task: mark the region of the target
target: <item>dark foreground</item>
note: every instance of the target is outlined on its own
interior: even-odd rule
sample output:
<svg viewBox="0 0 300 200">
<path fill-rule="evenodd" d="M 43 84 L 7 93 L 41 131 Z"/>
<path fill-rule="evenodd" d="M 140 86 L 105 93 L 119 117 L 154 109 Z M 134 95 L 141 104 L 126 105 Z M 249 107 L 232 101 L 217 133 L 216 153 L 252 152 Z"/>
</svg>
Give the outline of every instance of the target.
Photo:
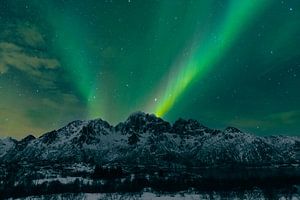
<svg viewBox="0 0 300 200">
<path fill-rule="evenodd" d="M 17 164 L 1 165 L 0 188 L 0 199 L 7 198 L 22 198 L 29 197 L 35 199 L 95 199 L 128 199 L 157 199 L 184 198 L 188 199 L 192 197 L 198 199 L 213 198 L 230 199 L 234 198 L 243 199 L 277 199 L 281 198 L 288 199 L 298 199 L 300 192 L 300 168 L 296 165 L 282 165 L 274 166 L 238 168 L 231 166 L 220 166 L 212 168 L 160 168 L 153 166 L 107 166 L 79 164 L 69 165 L 65 164 L 39 165 L 35 163 L 34 165 L 26 164 Z"/>
</svg>

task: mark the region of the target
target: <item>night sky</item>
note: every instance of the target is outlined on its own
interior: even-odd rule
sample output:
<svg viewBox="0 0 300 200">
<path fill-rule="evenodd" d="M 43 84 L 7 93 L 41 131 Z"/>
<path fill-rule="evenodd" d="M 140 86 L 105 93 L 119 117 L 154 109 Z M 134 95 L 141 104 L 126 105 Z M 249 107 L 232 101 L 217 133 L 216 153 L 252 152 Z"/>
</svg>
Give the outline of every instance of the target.
<svg viewBox="0 0 300 200">
<path fill-rule="evenodd" d="M 180 117 L 197 119 L 202 123 L 213 128 L 224 128 L 228 126 L 234 126 L 243 130 L 261 135 L 279 134 L 300 135 L 300 0 L 132 0 L 0 0 L 0 137 L 9 136 L 21 138 L 30 133 L 37 136 L 62 126 L 75 119 L 86 119 L 101 118 L 113 124 L 125 120 L 131 112 L 140 111 L 153 113 L 171 122 Z"/>
</svg>

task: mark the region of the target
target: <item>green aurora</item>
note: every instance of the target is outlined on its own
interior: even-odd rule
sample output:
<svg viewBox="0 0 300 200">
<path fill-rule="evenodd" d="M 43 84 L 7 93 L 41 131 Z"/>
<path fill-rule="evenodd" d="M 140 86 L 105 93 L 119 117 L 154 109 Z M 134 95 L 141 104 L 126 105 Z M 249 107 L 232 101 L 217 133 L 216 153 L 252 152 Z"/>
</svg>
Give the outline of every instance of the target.
<svg viewBox="0 0 300 200">
<path fill-rule="evenodd" d="M 300 130 L 300 49 L 300 2 L 296 0 L 285 1 L 261 0 L 148 0 L 89 0 L 85 1 L 73 0 L 2 0 L 0 6 L 0 137 L 9 136 L 21 138 L 31 132 L 37 136 L 50 130 L 58 128 L 75 119 L 84 119 L 101 118 L 115 124 L 125 119 L 131 113 L 139 110 L 155 114 L 171 122 L 180 117 L 196 119 L 208 126 L 218 128 L 232 126 L 261 135 L 279 134 L 298 135 Z"/>
</svg>

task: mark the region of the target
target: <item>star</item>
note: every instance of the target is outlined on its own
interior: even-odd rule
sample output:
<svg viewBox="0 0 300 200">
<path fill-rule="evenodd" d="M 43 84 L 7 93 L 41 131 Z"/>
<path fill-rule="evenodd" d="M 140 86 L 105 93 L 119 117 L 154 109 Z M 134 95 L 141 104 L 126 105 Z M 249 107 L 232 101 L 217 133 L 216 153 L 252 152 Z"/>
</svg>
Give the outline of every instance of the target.
<svg viewBox="0 0 300 200">
<path fill-rule="evenodd" d="M 296 42 L 300 29 L 296 4 L 299 0 L 279 0 L 276 4 L 271 0 L 248 0 L 220 1 L 212 6 L 207 1 L 140 1 L 90 0 L 83 4 L 78 1 L 13 1 L 5 0 L 1 5 L 0 24 L 2 29 L 0 35 L 0 114 L 10 119 L 18 119 L 20 126 L 7 123 L 0 126 L 0 138 L 3 133 L 20 137 L 26 135 L 26 126 L 39 134 L 52 129 L 51 124 L 54 119 L 58 125 L 68 123 L 70 119 L 88 119 L 100 117 L 112 123 L 117 123 L 136 109 L 173 120 L 183 116 L 212 123 L 210 116 L 215 116 L 220 124 L 229 122 L 236 115 L 240 115 L 239 119 L 252 119 L 253 123 L 245 123 L 239 128 L 263 134 L 262 129 L 267 134 L 284 129 L 299 133 L 299 118 L 291 119 L 295 124 L 281 124 L 273 117 L 269 117 L 269 124 L 265 125 L 258 121 L 263 116 L 278 116 L 275 112 L 280 110 L 288 112 L 300 108 L 300 94 L 297 87 L 300 83 L 300 64 L 297 56 L 299 51 Z M 109 108 L 119 111 L 113 113 Z M 258 124 L 261 128 L 256 130 Z"/>
</svg>

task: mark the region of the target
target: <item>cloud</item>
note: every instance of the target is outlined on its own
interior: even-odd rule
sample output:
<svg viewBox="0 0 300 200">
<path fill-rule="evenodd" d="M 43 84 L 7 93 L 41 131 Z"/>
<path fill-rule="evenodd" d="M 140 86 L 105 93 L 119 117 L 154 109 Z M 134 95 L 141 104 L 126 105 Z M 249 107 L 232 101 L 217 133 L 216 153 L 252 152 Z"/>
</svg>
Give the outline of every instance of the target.
<svg viewBox="0 0 300 200">
<path fill-rule="evenodd" d="M 39 28 L 35 25 L 24 21 L 17 20 L 8 22 L 2 27 L 5 29 L 0 32 L 0 74 L 8 73 L 10 69 L 15 69 L 27 74 L 28 80 L 35 82 L 40 85 L 46 88 L 55 88 L 55 81 L 56 77 L 55 73 L 57 68 L 61 66 L 59 61 L 48 54 L 46 46 L 45 36 Z"/>
<path fill-rule="evenodd" d="M 33 48 L 44 49 L 42 48 L 46 47 L 46 42 L 44 38 L 45 36 L 39 29 L 36 25 L 26 22 L 16 20 L 18 21 L 10 21 L 5 24 L 3 24 L 2 29 L 3 29 L 0 33 L 0 37 L 3 41 L 15 43 L 21 46 Z"/>
<path fill-rule="evenodd" d="M 0 73 L 4 73 L 7 72 L 10 67 L 13 67 L 19 70 L 24 71 L 32 75 L 39 75 L 41 72 L 38 70 L 42 68 L 49 69 L 53 69 L 57 68 L 60 64 L 59 64 L 58 60 L 51 58 L 46 58 L 28 54 L 25 49 L 12 43 L 4 42 L 0 42 Z"/>
<path fill-rule="evenodd" d="M 18 26 L 16 29 L 19 34 L 21 39 L 28 45 L 33 46 L 31 47 L 36 47 L 45 46 L 46 43 L 42 35 L 35 26 L 30 26 L 18 25 Z"/>
<path fill-rule="evenodd" d="M 21 138 L 29 133 L 33 133 L 38 135 L 62 126 L 64 122 L 86 117 L 85 105 L 77 98 L 76 93 L 72 94 L 68 89 L 70 83 L 65 80 L 65 72 L 59 61 L 49 49 L 48 41 L 46 36 L 50 36 L 48 32 L 43 31 L 43 27 L 33 25 L 29 22 L 22 21 L 18 19 L 13 20 L 0 23 L 0 94 L 1 98 L 0 105 L 0 136 L 12 136 Z"/>
<path fill-rule="evenodd" d="M 45 98 L 41 100 L 41 104 L 45 107 L 48 107 L 54 110 L 59 110 L 61 111 L 66 109 L 68 105 L 75 105 L 80 103 L 78 99 L 75 95 L 66 93 L 61 93 L 63 94 L 55 94 L 52 96 L 59 96 L 59 99 L 54 100 L 49 98 Z M 61 106 L 64 105 L 66 106 Z M 75 107 L 74 109 L 76 109 Z"/>
</svg>

